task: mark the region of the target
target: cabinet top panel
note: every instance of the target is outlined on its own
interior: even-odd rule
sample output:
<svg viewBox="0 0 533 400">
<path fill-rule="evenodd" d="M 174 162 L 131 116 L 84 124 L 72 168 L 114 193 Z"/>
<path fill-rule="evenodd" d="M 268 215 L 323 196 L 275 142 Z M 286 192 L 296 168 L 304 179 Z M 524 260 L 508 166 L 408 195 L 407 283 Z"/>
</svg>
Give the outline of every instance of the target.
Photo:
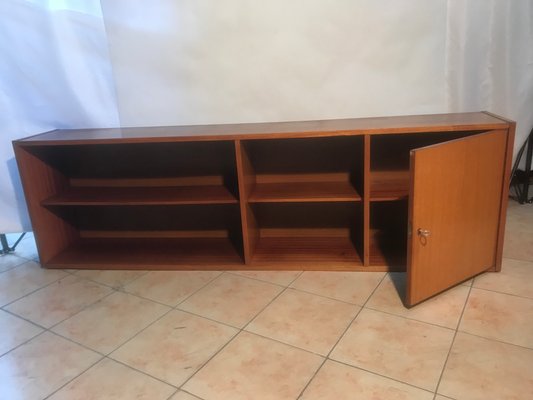
<svg viewBox="0 0 533 400">
<path fill-rule="evenodd" d="M 154 142 L 185 141 L 204 141 L 221 140 L 313 137 L 347 135 L 404 133 L 504 129 L 512 122 L 487 112 L 473 112 L 471 113 L 460 113 L 408 116 L 380 117 L 348 119 L 338 119 L 307 121 L 223 124 L 179 126 L 139 127 L 76 129 L 59 129 L 15 141 L 20 145 L 37 145 L 78 144 Z"/>
</svg>

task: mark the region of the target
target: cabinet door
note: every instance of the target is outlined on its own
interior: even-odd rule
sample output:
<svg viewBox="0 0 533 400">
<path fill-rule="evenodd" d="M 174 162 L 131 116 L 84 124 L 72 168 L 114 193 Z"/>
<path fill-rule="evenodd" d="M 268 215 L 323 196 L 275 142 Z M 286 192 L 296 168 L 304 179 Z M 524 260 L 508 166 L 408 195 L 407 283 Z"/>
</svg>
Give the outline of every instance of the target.
<svg viewBox="0 0 533 400">
<path fill-rule="evenodd" d="M 494 266 L 496 258 L 497 239 L 504 178 L 504 171 L 507 140 L 507 130 L 497 130 L 418 149 L 411 151 L 411 191 L 409 201 L 409 230 L 406 305 L 413 305 Z"/>
</svg>

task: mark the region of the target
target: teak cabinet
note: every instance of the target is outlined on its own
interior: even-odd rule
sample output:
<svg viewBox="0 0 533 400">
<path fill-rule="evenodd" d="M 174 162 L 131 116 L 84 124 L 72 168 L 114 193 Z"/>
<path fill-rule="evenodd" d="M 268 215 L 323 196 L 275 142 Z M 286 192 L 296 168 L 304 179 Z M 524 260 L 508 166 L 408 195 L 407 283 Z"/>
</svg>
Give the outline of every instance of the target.
<svg viewBox="0 0 533 400">
<path fill-rule="evenodd" d="M 139 128 L 57 130 L 13 142 L 42 264 L 47 268 L 172 269 L 304 269 L 366 271 L 408 271 L 407 305 L 415 304 L 483 271 L 500 269 L 515 123 L 489 113 L 472 113 L 273 123 Z"/>
</svg>

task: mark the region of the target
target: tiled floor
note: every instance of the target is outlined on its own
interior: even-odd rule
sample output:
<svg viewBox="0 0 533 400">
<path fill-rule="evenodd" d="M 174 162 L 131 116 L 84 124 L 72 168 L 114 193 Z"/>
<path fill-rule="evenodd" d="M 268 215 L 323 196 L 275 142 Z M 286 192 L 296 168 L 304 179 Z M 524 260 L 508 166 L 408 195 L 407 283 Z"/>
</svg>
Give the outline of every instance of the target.
<svg viewBox="0 0 533 400">
<path fill-rule="evenodd" d="M 504 264 L 501 274 L 486 273 L 410 310 L 404 308 L 399 298 L 406 282 L 404 273 L 248 272 L 176 272 L 43 270 L 39 266 L 31 234 L 24 238 L 14 255 L 0 257 L 0 399 L 170 399 L 174 400 L 253 399 L 388 400 L 533 399 L 533 206 L 510 202 Z"/>
</svg>

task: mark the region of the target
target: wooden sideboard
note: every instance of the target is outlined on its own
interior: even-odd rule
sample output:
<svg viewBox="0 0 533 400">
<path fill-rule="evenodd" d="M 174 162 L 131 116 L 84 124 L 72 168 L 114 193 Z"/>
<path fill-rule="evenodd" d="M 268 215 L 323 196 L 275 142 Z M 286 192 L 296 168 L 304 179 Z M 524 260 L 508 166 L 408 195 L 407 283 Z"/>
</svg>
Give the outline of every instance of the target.
<svg viewBox="0 0 533 400">
<path fill-rule="evenodd" d="M 13 142 L 42 265 L 48 268 L 135 269 L 281 269 L 365 271 L 408 271 L 407 305 L 415 304 L 483 271 L 500 269 L 515 123 L 487 112 L 471 113 L 292 122 L 137 128 L 56 130 Z"/>
</svg>

